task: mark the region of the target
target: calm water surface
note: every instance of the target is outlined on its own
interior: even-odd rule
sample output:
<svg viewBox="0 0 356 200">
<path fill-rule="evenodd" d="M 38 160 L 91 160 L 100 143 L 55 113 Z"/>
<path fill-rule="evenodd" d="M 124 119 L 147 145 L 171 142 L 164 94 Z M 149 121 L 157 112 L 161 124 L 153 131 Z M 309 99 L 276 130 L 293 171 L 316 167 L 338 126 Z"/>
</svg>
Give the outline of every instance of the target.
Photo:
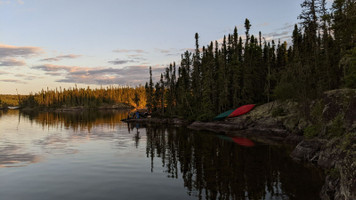
<svg viewBox="0 0 356 200">
<path fill-rule="evenodd" d="M 323 180 L 319 170 L 295 163 L 288 157 L 289 147 L 267 145 L 241 138 L 235 138 L 208 133 L 191 131 L 185 128 L 145 126 L 137 124 L 127 124 L 120 121 L 128 113 L 118 112 L 48 113 L 20 113 L 16 111 L 0 112 L 0 200 L 77 199 L 240 199 L 317 199 Z"/>
</svg>

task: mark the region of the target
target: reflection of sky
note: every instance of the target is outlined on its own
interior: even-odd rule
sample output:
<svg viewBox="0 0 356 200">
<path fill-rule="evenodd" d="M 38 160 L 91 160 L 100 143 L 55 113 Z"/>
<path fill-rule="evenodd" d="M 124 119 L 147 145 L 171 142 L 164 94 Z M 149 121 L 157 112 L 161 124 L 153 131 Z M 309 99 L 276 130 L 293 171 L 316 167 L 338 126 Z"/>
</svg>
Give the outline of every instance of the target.
<svg viewBox="0 0 356 200">
<path fill-rule="evenodd" d="M 175 197 L 172 199 L 194 199 L 187 196 L 182 179 L 167 179 L 160 159 L 154 159 L 155 172 L 151 172 L 151 159 L 146 157 L 146 129 L 139 129 L 140 134 L 139 145 L 136 144 L 136 128 L 129 132 L 126 124 L 119 121 L 115 127 L 110 123 L 95 124 L 90 132 L 86 129 L 80 130 L 56 126 L 44 126 L 36 120 L 30 120 L 22 115 L 18 122 L 18 115 L 8 115 L 4 114 L 0 119 L 1 130 L 0 135 L 0 199 L 11 200 L 66 199 L 86 200 L 91 199 L 159 199 L 163 197 Z M 141 192 L 133 192 L 136 187 Z M 158 189 L 163 185 L 165 189 Z"/>
<path fill-rule="evenodd" d="M 132 148 L 136 148 L 135 137 L 136 129 L 129 134 L 126 123 L 119 121 L 115 123 L 105 123 L 105 121 L 92 123 L 90 129 L 80 126 L 81 122 L 78 122 L 72 126 L 78 125 L 82 128 L 78 129 L 63 126 L 60 121 L 52 123 L 49 125 L 38 119 L 31 120 L 27 117 L 23 115 L 19 116 L 18 111 L 12 111 L 1 116 L 0 121 L 0 128 L 1 126 L 0 138 L 2 138 L 0 142 L 0 167 L 4 167 L 23 166 L 32 163 L 36 163 L 41 159 L 50 159 L 60 155 L 76 154 L 79 152 L 98 152 L 103 151 L 103 145 L 108 146 L 112 149 L 116 149 L 115 154 L 129 154 Z M 145 130 L 140 128 L 140 140 L 145 141 Z"/>
</svg>

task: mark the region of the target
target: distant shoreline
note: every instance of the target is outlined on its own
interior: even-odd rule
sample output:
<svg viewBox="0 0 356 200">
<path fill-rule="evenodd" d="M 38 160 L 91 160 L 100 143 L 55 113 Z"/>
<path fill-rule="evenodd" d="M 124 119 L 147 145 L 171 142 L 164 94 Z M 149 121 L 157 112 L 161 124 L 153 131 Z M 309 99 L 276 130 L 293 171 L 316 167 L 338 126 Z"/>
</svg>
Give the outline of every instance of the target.
<svg viewBox="0 0 356 200">
<path fill-rule="evenodd" d="M 28 107 L 20 108 L 21 111 L 39 111 L 58 112 L 72 112 L 76 111 L 93 110 L 130 110 L 134 109 L 134 107 L 127 104 L 116 104 L 114 105 L 106 105 L 95 107 L 78 106 L 68 107 L 57 108 L 55 107 Z"/>
</svg>

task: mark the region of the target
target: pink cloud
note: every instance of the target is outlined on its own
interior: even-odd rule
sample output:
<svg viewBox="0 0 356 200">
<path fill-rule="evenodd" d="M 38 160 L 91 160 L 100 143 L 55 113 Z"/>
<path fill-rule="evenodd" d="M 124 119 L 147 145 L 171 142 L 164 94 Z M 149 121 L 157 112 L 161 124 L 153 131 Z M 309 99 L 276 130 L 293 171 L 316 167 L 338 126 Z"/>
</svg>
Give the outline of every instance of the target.
<svg viewBox="0 0 356 200">
<path fill-rule="evenodd" d="M 26 57 L 38 55 L 42 53 L 43 53 L 43 51 L 40 47 L 24 46 L 17 46 L 2 44 L 0 44 L 0 58 L 13 57 Z"/>
</svg>

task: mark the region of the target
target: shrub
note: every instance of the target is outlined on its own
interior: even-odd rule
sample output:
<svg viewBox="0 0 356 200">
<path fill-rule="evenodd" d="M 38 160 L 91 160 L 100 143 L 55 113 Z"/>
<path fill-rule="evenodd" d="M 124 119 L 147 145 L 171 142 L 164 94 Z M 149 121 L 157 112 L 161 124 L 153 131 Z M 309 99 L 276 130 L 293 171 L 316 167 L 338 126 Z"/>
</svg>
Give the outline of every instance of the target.
<svg viewBox="0 0 356 200">
<path fill-rule="evenodd" d="M 282 107 L 278 107 L 278 108 L 273 109 L 272 113 L 272 117 L 276 117 L 281 116 L 287 115 L 286 114 L 283 108 Z"/>
<path fill-rule="evenodd" d="M 319 125 L 311 125 L 307 127 L 304 130 L 304 135 L 306 139 L 310 139 L 316 137 L 321 131 L 321 126 Z"/>
<path fill-rule="evenodd" d="M 330 138 L 334 137 L 338 137 L 342 136 L 345 132 L 343 115 L 342 114 L 338 114 L 333 120 L 330 126 L 328 131 L 328 135 Z"/>
</svg>

